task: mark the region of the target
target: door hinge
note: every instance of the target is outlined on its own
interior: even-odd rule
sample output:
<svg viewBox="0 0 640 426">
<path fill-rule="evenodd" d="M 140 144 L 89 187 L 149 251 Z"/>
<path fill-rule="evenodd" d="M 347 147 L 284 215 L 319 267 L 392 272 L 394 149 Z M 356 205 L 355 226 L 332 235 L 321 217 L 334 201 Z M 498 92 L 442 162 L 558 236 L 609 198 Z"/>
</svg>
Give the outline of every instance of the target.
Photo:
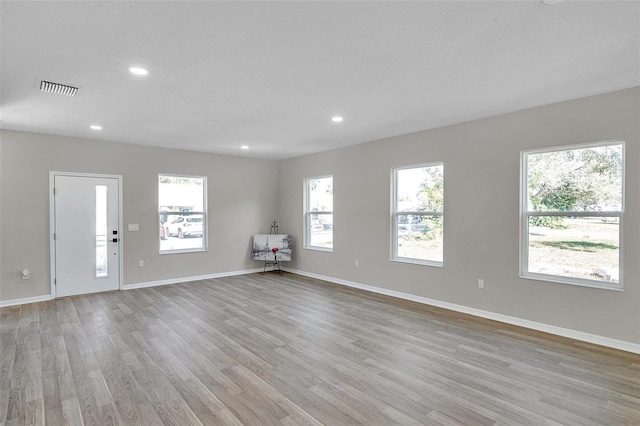
<svg viewBox="0 0 640 426">
<path fill-rule="evenodd" d="M 53 194 L 55 197 L 56 193 L 56 190 L 54 186 L 53 190 Z"/>
<path fill-rule="evenodd" d="M 53 233 L 53 239 L 56 240 L 56 233 Z"/>
<path fill-rule="evenodd" d="M 58 279 L 54 278 L 54 285 L 57 285 L 57 280 Z"/>
</svg>

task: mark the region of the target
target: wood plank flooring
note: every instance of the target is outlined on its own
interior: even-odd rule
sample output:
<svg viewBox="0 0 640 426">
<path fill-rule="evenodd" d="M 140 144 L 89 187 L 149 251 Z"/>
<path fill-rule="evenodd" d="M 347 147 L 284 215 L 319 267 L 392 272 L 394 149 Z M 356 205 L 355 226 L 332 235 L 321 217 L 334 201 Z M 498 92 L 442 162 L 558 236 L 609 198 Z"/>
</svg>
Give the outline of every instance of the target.
<svg viewBox="0 0 640 426">
<path fill-rule="evenodd" d="M 261 425 L 628 425 L 640 425 L 640 356 L 631 354 L 289 274 L 256 274 L 158 287 L 79 296 L 0 310 L 0 425 Z"/>
</svg>

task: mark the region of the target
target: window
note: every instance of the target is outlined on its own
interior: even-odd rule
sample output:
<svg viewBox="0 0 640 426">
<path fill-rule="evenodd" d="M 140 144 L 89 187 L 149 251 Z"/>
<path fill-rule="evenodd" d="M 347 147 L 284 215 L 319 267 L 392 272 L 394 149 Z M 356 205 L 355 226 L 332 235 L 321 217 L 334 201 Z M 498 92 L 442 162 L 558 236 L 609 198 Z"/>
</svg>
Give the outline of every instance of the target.
<svg viewBox="0 0 640 426">
<path fill-rule="evenodd" d="M 396 260 L 435 266 L 443 266 L 443 222 L 444 192 L 443 163 L 434 163 L 393 169 L 392 230 L 392 259 Z"/>
<path fill-rule="evenodd" d="M 107 230 L 108 202 L 107 185 L 95 185 L 96 211 L 95 220 L 96 250 L 96 263 L 95 278 L 105 278 L 109 276 L 108 269 L 107 240 L 108 234 Z"/>
<path fill-rule="evenodd" d="M 333 247 L 333 176 L 323 176 L 325 177 L 308 178 L 305 183 L 305 203 L 306 229 L 305 248 L 332 251 Z"/>
<path fill-rule="evenodd" d="M 522 152 L 521 227 L 521 276 L 571 284 L 611 288 L 621 288 L 620 265 L 620 235 L 623 219 L 624 197 L 623 190 L 624 168 L 624 144 L 620 141 Z"/>
<path fill-rule="evenodd" d="M 159 175 L 159 189 L 158 193 L 159 223 L 160 253 L 175 253 L 199 251 L 206 251 L 206 216 L 206 177 L 171 175 Z"/>
</svg>

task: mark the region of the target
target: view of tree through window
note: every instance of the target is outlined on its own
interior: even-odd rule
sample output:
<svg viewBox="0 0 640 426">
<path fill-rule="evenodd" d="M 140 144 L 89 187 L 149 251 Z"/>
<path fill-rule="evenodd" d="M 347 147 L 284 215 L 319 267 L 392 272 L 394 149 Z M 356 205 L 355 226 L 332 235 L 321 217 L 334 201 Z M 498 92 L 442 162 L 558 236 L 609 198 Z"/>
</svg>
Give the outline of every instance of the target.
<svg viewBox="0 0 640 426">
<path fill-rule="evenodd" d="M 394 169 L 394 219 L 393 224 L 394 246 L 393 259 L 410 259 L 425 263 L 433 263 L 439 265 L 443 263 L 443 224 L 444 190 L 443 163 L 437 164 Z"/>
<path fill-rule="evenodd" d="M 159 222 L 160 252 L 173 252 L 200 251 L 206 249 L 205 239 L 206 227 L 206 177 L 159 175 L 158 195 L 159 205 Z"/>
<path fill-rule="evenodd" d="M 526 198 L 523 203 L 524 274 L 538 274 L 568 278 L 570 282 L 600 282 L 619 283 L 620 223 L 623 218 L 623 144 L 618 142 L 542 152 L 524 152 L 524 175 L 526 183 Z"/>
</svg>

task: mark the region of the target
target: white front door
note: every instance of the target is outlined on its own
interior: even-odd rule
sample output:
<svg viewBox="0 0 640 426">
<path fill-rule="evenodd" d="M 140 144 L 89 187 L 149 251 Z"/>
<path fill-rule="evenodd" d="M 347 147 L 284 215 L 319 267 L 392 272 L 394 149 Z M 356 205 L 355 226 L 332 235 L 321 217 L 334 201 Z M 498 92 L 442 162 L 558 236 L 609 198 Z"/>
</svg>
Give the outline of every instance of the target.
<svg viewBox="0 0 640 426">
<path fill-rule="evenodd" d="M 111 178 L 83 176 L 57 175 L 53 174 L 54 192 L 54 207 L 53 211 L 55 262 L 54 274 L 55 292 L 56 297 L 99 292 L 120 289 L 120 260 L 119 198 L 119 181 L 117 177 Z"/>
</svg>

